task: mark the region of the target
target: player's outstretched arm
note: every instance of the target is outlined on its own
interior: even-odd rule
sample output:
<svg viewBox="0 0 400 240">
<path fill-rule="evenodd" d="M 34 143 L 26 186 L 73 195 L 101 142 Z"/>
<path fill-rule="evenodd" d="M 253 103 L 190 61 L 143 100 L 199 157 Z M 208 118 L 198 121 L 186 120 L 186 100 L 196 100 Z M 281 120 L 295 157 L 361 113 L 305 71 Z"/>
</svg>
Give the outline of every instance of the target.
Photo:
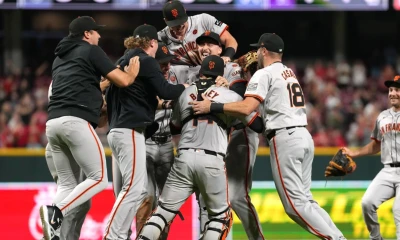
<svg viewBox="0 0 400 240">
<path fill-rule="evenodd" d="M 376 154 L 380 152 L 381 150 L 381 143 L 378 141 L 374 139 L 372 139 L 370 143 L 359 149 L 355 150 L 351 150 L 345 147 L 344 149 L 343 147 L 343 152 L 352 158 L 355 158 L 370 155 Z"/>
<path fill-rule="evenodd" d="M 203 95 L 202 93 L 203 101 L 194 101 L 189 103 L 193 108 L 195 115 L 211 113 L 223 113 L 232 116 L 240 117 L 243 116 L 247 116 L 253 112 L 257 109 L 260 103 L 256 98 L 251 97 L 247 97 L 242 101 L 235 102 L 223 104 L 224 103 L 215 103 L 208 100 L 204 93 Z"/>
</svg>

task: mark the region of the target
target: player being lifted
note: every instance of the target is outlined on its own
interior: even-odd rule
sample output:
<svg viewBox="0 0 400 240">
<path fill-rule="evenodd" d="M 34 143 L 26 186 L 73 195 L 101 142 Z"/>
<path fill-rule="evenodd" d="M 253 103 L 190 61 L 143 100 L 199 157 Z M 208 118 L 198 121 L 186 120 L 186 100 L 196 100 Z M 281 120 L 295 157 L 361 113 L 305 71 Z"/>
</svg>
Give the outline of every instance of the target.
<svg viewBox="0 0 400 240">
<path fill-rule="evenodd" d="M 193 84 L 184 91 L 175 106 L 171 126 L 171 131 L 182 132 L 178 148 L 178 155 L 175 160 L 159 200 L 159 204 L 156 210 L 138 235 L 138 239 L 158 239 L 161 231 L 170 224 L 182 205 L 193 192 L 199 191 L 204 197 L 210 219 L 202 238 L 206 240 L 216 239 L 223 239 L 229 232 L 232 223 L 226 179 L 224 158 L 227 146 L 227 135 L 226 128 L 236 123 L 236 118 L 227 116 L 223 114 L 208 114 L 200 116 L 194 116 L 189 102 L 199 98 L 203 92 L 206 97 L 218 102 L 232 102 L 242 99 L 238 94 L 223 87 L 213 86 L 215 77 L 223 75 L 224 63 L 219 56 L 209 56 L 204 60 L 200 71 L 202 75 L 201 79 L 195 84 Z M 262 122 L 256 113 L 242 121 L 250 123 L 255 130 L 262 131 Z"/>
</svg>

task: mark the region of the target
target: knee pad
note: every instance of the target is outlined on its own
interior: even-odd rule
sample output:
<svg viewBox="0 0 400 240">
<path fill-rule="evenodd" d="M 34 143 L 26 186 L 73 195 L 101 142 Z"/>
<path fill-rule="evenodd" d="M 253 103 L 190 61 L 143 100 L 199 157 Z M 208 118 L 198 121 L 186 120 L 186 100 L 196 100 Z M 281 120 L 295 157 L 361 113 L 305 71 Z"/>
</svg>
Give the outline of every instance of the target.
<svg viewBox="0 0 400 240">
<path fill-rule="evenodd" d="M 233 221 L 232 213 L 230 207 L 227 208 L 227 209 L 220 213 L 210 216 L 210 220 L 206 223 L 205 227 L 205 231 L 203 237 L 200 239 L 205 240 L 217 239 L 220 240 L 225 240 L 231 228 Z"/>
<path fill-rule="evenodd" d="M 169 226 L 177 213 L 183 221 L 183 217 L 182 214 L 178 211 L 176 211 L 170 210 L 164 207 L 160 204 L 159 204 L 156 210 L 151 216 L 149 220 L 145 223 L 142 229 L 139 233 L 137 239 L 141 239 L 145 240 L 150 239 L 159 239 L 161 234 L 165 228 Z"/>
</svg>

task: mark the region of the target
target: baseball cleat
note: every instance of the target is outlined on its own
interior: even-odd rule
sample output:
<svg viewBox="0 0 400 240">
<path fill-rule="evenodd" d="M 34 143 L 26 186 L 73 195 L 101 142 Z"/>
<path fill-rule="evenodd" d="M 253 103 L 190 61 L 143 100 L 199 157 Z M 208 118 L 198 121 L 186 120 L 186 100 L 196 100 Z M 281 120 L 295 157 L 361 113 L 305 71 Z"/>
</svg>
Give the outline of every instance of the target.
<svg viewBox="0 0 400 240">
<path fill-rule="evenodd" d="M 63 216 L 59 208 L 55 206 L 48 206 L 44 205 L 40 207 L 40 214 L 42 225 L 43 232 L 45 240 L 59 240 L 59 236 L 60 232 L 59 229 L 61 225 L 63 218 Z"/>
</svg>

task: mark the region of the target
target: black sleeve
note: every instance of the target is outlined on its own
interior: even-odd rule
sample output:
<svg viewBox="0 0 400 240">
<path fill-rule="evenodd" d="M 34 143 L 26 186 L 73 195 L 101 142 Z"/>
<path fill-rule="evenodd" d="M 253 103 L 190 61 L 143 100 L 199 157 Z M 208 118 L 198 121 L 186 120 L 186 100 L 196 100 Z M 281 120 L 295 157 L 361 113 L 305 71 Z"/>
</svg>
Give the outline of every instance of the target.
<svg viewBox="0 0 400 240">
<path fill-rule="evenodd" d="M 111 61 L 106 54 L 99 46 L 93 45 L 92 45 L 89 56 L 90 61 L 97 71 L 104 77 L 109 73 L 115 69 L 116 67 Z"/>
<path fill-rule="evenodd" d="M 154 58 L 150 57 L 140 58 L 140 75 L 144 76 L 148 79 L 150 84 L 154 87 L 156 93 L 161 99 L 168 100 L 173 100 L 178 98 L 185 89 L 184 85 L 181 84 L 175 85 L 168 83 L 165 79 L 162 73 L 158 63 Z"/>
<path fill-rule="evenodd" d="M 258 133 L 262 133 L 263 129 L 263 122 L 261 117 L 259 115 L 248 127 L 254 131 Z"/>
<path fill-rule="evenodd" d="M 244 96 L 246 89 L 247 82 L 241 81 L 240 82 L 234 83 L 229 89 L 235 92 L 241 96 L 243 99 L 244 97 Z"/>
</svg>

